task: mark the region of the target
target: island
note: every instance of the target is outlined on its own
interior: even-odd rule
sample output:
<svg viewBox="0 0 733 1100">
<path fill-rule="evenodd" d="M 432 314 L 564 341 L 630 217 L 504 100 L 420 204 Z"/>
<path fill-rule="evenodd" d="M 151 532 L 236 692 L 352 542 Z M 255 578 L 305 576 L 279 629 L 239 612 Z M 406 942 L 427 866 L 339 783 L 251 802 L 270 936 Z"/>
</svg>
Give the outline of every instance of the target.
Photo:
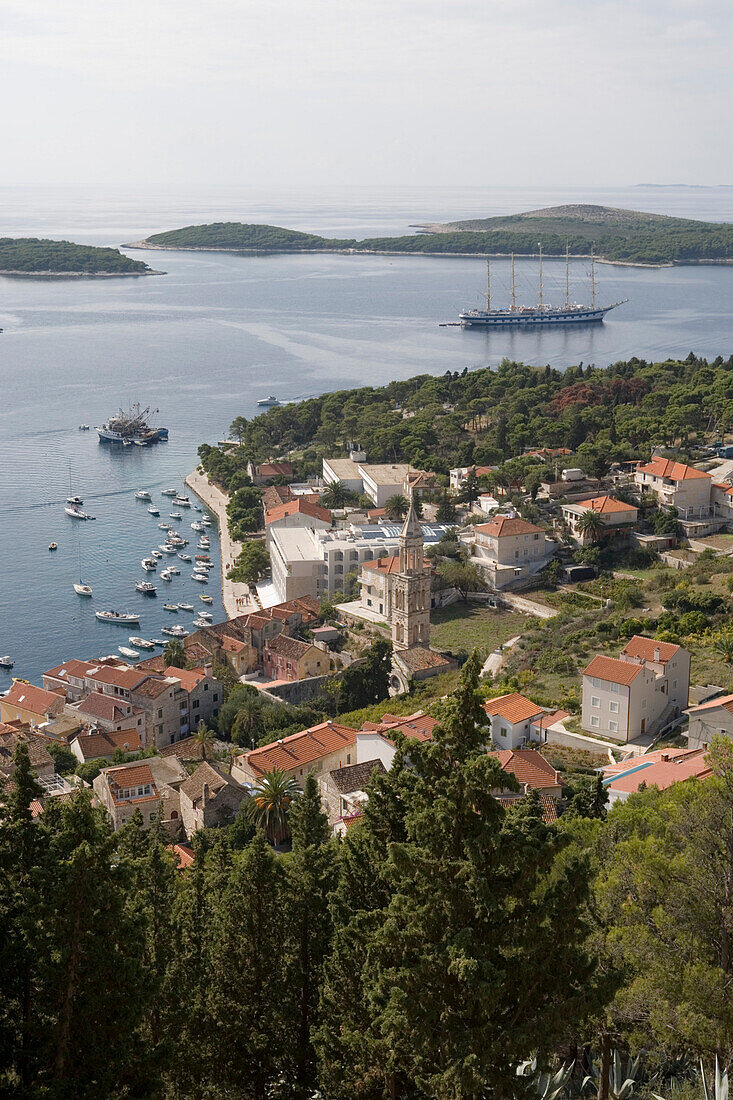
<svg viewBox="0 0 733 1100">
<path fill-rule="evenodd" d="M 142 261 L 125 256 L 117 248 L 82 245 L 67 241 L 33 238 L 0 238 L 0 276 L 54 276 L 77 277 L 132 276 L 161 274 Z"/>
<path fill-rule="evenodd" d="M 189 226 L 156 234 L 122 247 L 131 248 L 233 252 L 243 254 L 318 252 L 484 256 L 535 256 L 540 240 L 546 256 L 556 256 L 587 257 L 593 252 L 600 263 L 664 266 L 679 264 L 733 262 L 733 224 L 708 222 L 586 204 L 572 204 L 506 216 L 438 224 L 432 223 L 413 226 L 419 232 L 404 236 L 369 238 L 363 240 L 330 238 L 271 225 L 225 222 Z"/>
</svg>

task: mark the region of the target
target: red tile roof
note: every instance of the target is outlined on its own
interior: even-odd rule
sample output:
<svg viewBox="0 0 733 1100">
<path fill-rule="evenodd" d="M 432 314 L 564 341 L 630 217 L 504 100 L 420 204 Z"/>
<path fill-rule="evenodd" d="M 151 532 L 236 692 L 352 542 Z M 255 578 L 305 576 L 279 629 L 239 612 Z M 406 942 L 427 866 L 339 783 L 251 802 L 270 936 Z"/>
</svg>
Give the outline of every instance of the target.
<svg viewBox="0 0 733 1100">
<path fill-rule="evenodd" d="M 294 514 L 298 514 L 323 521 L 331 525 L 333 521 L 331 512 L 326 508 L 298 497 L 294 500 L 281 503 L 267 511 L 265 515 L 265 521 L 266 525 Z"/>
<path fill-rule="evenodd" d="M 622 661 L 618 659 L 597 654 L 583 671 L 583 675 L 593 677 L 622 685 L 629 685 L 642 670 L 643 666 L 635 663 Z"/>
<path fill-rule="evenodd" d="M 551 796 L 543 794 L 539 795 L 543 813 L 543 819 L 546 824 L 551 824 L 558 819 L 556 802 Z M 524 795 L 506 795 L 495 796 L 497 800 L 505 810 L 521 801 Z"/>
<path fill-rule="evenodd" d="M 183 688 L 190 693 L 205 679 L 207 674 L 205 669 L 201 667 L 192 669 L 182 669 L 170 666 L 165 669 L 165 675 L 179 680 Z"/>
<path fill-rule="evenodd" d="M 726 495 L 733 496 L 733 485 L 728 484 L 724 483 L 714 483 L 713 487 L 723 491 Z"/>
<path fill-rule="evenodd" d="M 111 794 L 115 801 L 124 801 L 128 802 L 149 800 L 158 798 L 158 792 L 150 766 L 146 764 L 130 764 L 108 769 L 104 773 Z M 126 800 L 121 800 L 116 792 L 150 784 L 153 793 Z"/>
<path fill-rule="evenodd" d="M 513 724 L 524 722 L 542 713 L 542 708 L 520 694 L 515 692 L 493 698 L 484 703 L 484 709 L 489 717 L 498 716 Z"/>
<path fill-rule="evenodd" d="M 699 479 L 707 479 L 712 480 L 710 474 L 678 462 L 660 457 L 655 457 L 648 464 L 637 466 L 638 472 L 649 474 L 653 476 L 666 478 L 676 481 Z"/>
<path fill-rule="evenodd" d="M 577 502 L 571 505 L 572 508 L 594 511 L 600 515 L 605 515 L 623 512 L 632 512 L 636 514 L 638 510 L 635 506 L 618 500 L 608 495 L 605 495 Z"/>
<path fill-rule="evenodd" d="M 171 851 L 176 861 L 178 870 L 182 871 L 193 863 L 195 859 L 194 850 L 187 845 L 178 843 L 167 845 L 168 850 Z"/>
<path fill-rule="evenodd" d="M 680 649 L 680 645 L 660 641 L 643 636 L 634 635 L 620 653 L 631 657 L 643 659 L 650 662 L 665 663 L 671 659 Z M 657 652 L 659 657 L 654 657 Z"/>
<path fill-rule="evenodd" d="M 88 662 L 72 659 L 44 673 L 42 676 L 62 680 L 67 680 L 69 675 L 76 678 L 83 679 L 91 671 L 99 667 L 98 662 Z"/>
<path fill-rule="evenodd" d="M 129 667 L 100 667 L 88 675 L 88 679 L 111 686 L 115 686 L 129 691 L 133 689 L 145 679 L 147 675 L 146 671 L 141 672 Z"/>
<path fill-rule="evenodd" d="M 364 561 L 361 566 L 361 569 L 386 575 L 399 572 L 399 555 L 392 555 Z"/>
<path fill-rule="evenodd" d="M 15 681 L 2 701 L 6 703 L 28 711 L 33 714 L 45 716 L 50 709 L 58 709 L 58 704 L 65 701 L 64 694 L 48 691 L 31 684 Z"/>
<path fill-rule="evenodd" d="M 79 713 L 90 717 L 108 721 L 119 721 L 131 717 L 133 710 L 128 702 L 97 692 L 92 692 L 83 700 L 79 703 L 77 709 Z"/>
<path fill-rule="evenodd" d="M 699 749 L 667 748 L 650 753 L 608 766 L 603 769 L 604 784 L 609 790 L 627 794 L 638 790 L 642 784 L 665 789 L 680 781 L 694 777 L 707 780 L 713 772 L 707 760 L 706 750 Z"/>
<path fill-rule="evenodd" d="M 357 731 L 330 721 L 328 721 L 244 754 L 241 758 L 257 775 L 276 767 L 285 770 L 290 770 L 307 765 L 332 753 L 355 744 Z"/>
<path fill-rule="evenodd" d="M 264 463 L 254 466 L 255 476 L 262 477 L 275 477 L 279 476 L 288 477 L 292 477 L 293 471 L 291 464 L 289 462 L 281 461 L 282 462 Z"/>
<path fill-rule="evenodd" d="M 311 644 L 292 638 L 282 634 L 279 634 L 267 642 L 265 646 L 265 650 L 270 653 L 283 657 L 290 660 L 298 661 L 304 658 L 310 650 L 314 648 Z"/>
<path fill-rule="evenodd" d="M 477 525 L 475 530 L 489 536 L 501 538 L 533 533 L 543 533 L 541 528 L 520 518 L 513 518 L 505 516 L 496 516 L 489 523 Z"/>
<path fill-rule="evenodd" d="M 438 720 L 426 714 L 422 710 L 407 716 L 398 716 L 385 713 L 378 724 L 364 723 L 361 730 L 374 729 L 381 734 L 400 733 L 409 738 L 421 741 L 431 740 L 434 729 L 438 724 Z"/>
<path fill-rule="evenodd" d="M 733 715 L 733 694 L 728 695 L 724 695 L 695 706 L 689 707 L 688 711 L 690 714 L 717 708 L 722 707 Z"/>
<path fill-rule="evenodd" d="M 118 749 L 124 752 L 139 752 L 142 748 L 142 744 L 136 730 L 124 730 L 122 731 L 113 731 L 109 733 L 99 732 L 79 734 L 76 740 L 85 761 L 113 755 Z"/>
<path fill-rule="evenodd" d="M 560 775 L 538 751 L 526 749 L 522 750 L 502 750 L 491 752 L 488 755 L 498 760 L 503 771 L 513 774 L 521 786 L 538 790 L 561 785 Z"/>
</svg>

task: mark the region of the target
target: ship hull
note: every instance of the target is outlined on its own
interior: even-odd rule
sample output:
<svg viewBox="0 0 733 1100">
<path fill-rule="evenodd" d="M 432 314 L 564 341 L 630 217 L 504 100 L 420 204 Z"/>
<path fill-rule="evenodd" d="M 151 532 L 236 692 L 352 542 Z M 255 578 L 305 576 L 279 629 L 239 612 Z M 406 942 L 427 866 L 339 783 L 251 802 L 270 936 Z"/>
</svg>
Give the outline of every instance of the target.
<svg viewBox="0 0 733 1100">
<path fill-rule="evenodd" d="M 465 327 L 496 328 L 523 328 L 543 326 L 593 324 L 602 322 L 607 313 L 621 303 L 615 303 L 607 307 L 567 310 L 529 310 L 521 312 L 501 311 L 486 311 L 478 310 L 462 312 L 459 316 L 460 324 Z"/>
</svg>

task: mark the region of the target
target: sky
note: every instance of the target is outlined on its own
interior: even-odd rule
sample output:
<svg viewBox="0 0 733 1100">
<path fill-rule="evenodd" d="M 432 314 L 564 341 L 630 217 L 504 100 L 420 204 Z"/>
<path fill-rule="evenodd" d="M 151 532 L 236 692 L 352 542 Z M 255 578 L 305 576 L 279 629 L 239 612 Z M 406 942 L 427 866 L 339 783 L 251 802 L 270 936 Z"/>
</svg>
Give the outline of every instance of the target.
<svg viewBox="0 0 733 1100">
<path fill-rule="evenodd" d="M 611 186 L 641 183 L 732 184 L 733 6 L 725 0 L 174 0 L 0 0 L 0 92 L 3 104 L 1 180 L 5 184 L 114 184 L 134 187 L 267 186 Z"/>
</svg>

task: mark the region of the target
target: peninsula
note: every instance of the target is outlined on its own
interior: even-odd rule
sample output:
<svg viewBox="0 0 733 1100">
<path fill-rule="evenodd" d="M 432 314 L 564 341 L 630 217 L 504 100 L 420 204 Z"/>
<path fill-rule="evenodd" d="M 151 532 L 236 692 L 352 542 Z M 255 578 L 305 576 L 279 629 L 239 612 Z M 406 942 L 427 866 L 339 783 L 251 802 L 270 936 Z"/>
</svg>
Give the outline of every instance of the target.
<svg viewBox="0 0 733 1100">
<path fill-rule="evenodd" d="M 7 238 L 0 238 L 0 275 L 90 277 L 132 275 L 148 275 L 161 274 L 142 261 L 125 256 L 117 248 L 80 245 L 72 242 L 33 238 Z"/>
<path fill-rule="evenodd" d="M 372 253 L 481 256 L 535 256 L 540 239 L 546 256 L 565 255 L 566 246 L 571 257 L 587 257 L 593 249 L 599 262 L 660 265 L 733 262 L 733 224 L 707 222 L 593 205 L 575 204 L 493 218 L 417 225 L 418 233 L 403 236 L 356 239 L 335 239 L 269 225 L 228 222 L 189 226 L 156 234 L 123 247 L 130 248 L 232 252 L 246 254 L 263 254 L 305 252 Z"/>
</svg>

